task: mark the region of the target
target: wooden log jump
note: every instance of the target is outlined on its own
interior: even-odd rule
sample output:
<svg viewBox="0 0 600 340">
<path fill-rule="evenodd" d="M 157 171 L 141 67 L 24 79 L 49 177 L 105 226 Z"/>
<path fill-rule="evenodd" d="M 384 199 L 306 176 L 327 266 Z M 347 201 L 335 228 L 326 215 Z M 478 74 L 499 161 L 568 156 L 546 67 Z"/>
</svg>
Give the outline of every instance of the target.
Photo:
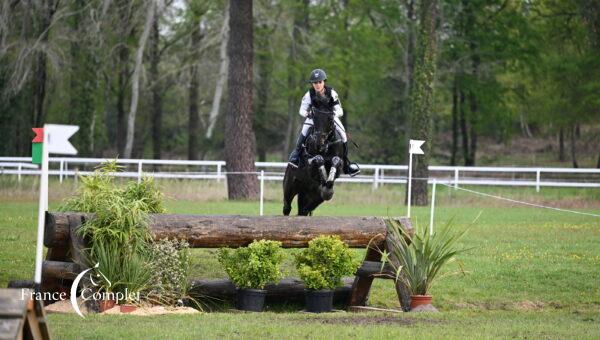
<svg viewBox="0 0 600 340">
<path fill-rule="evenodd" d="M 382 243 L 387 233 L 384 218 L 372 217 L 316 217 L 262 216 L 216 215 L 212 216 L 194 215 L 151 214 L 149 220 L 148 226 L 155 239 L 180 239 L 185 240 L 194 248 L 242 247 L 248 245 L 254 240 L 266 239 L 282 242 L 283 248 L 300 248 L 307 247 L 310 240 L 321 235 L 338 235 L 348 246 L 356 248 L 364 248 L 371 242 Z M 74 213 L 47 213 L 46 219 L 44 244 L 49 248 L 66 247 L 70 243 L 69 224 L 76 220 L 84 221 L 94 217 L 90 214 Z"/>
<path fill-rule="evenodd" d="M 322 235 L 336 235 L 349 246 L 355 248 L 367 248 L 365 261 L 357 271 L 347 299 L 349 306 L 361 306 L 366 304 L 373 279 L 378 277 L 387 278 L 394 278 L 392 266 L 385 266 L 382 271 L 381 252 L 390 246 L 392 234 L 388 234 L 385 219 L 377 217 L 312 217 L 215 215 L 211 216 L 195 215 L 150 214 L 148 222 L 148 227 L 155 240 L 166 239 L 175 239 L 186 240 L 192 248 L 242 247 L 261 239 L 280 241 L 283 248 L 298 248 L 307 247 L 310 240 Z M 86 247 L 85 242 L 77 231 L 85 221 L 93 218 L 93 214 L 67 213 L 47 213 L 46 218 L 44 243 L 49 249 L 46 260 L 43 264 L 43 287 L 47 290 L 54 290 L 63 280 L 71 280 L 82 269 L 76 264 L 82 264 L 82 249 Z M 218 292 L 230 294 L 233 286 L 227 279 L 215 282 L 197 281 L 192 286 L 208 295 Z M 270 287 L 272 297 L 296 296 L 304 289 L 297 279 Z M 406 287 L 397 280 L 396 288 L 402 307 L 406 310 L 410 302 Z M 408 218 L 395 218 L 409 235 L 413 235 L 413 228 Z M 396 266 L 398 262 L 391 256 L 389 260 Z"/>
</svg>

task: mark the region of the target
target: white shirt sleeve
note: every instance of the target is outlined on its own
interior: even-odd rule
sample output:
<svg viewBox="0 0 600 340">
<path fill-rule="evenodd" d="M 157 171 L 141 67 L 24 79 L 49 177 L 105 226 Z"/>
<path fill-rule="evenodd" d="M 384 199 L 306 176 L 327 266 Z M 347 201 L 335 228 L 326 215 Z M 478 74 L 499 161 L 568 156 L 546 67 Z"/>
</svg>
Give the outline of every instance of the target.
<svg viewBox="0 0 600 340">
<path fill-rule="evenodd" d="M 343 116 L 343 111 L 337 92 L 333 89 L 332 88 L 331 94 L 334 101 L 338 101 L 338 105 L 337 103 L 333 108 L 334 115 L 338 118 Z"/>
<path fill-rule="evenodd" d="M 310 93 L 307 91 L 305 95 L 304 95 L 302 99 L 301 104 L 299 111 L 299 114 L 304 117 L 307 117 L 309 112 L 309 108 L 311 103 Z"/>
</svg>

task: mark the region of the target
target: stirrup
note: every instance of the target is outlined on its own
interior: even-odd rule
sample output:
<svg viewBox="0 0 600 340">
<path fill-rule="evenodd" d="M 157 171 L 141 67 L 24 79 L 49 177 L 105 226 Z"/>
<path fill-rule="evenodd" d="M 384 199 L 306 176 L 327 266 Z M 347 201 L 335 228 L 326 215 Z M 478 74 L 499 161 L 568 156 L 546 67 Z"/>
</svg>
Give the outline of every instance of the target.
<svg viewBox="0 0 600 340">
<path fill-rule="evenodd" d="M 348 171 L 344 171 L 351 177 L 354 177 L 360 173 L 361 171 L 359 167 L 356 163 L 350 163 L 345 170 L 347 170 Z"/>
</svg>

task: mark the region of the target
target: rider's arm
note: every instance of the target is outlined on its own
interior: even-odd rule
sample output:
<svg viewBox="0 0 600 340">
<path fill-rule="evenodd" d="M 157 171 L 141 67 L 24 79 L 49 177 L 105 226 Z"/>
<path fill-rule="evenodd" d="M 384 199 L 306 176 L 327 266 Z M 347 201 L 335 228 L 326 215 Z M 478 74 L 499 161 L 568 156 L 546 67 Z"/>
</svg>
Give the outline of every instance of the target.
<svg viewBox="0 0 600 340">
<path fill-rule="evenodd" d="M 307 91 L 305 95 L 303 96 L 299 112 L 300 115 L 304 117 L 307 117 L 309 113 L 311 102 L 310 95 L 308 91 Z"/>
<path fill-rule="evenodd" d="M 331 94 L 334 101 L 333 111 L 335 115 L 335 117 L 340 117 L 344 115 L 343 111 L 338 95 L 336 91 L 332 89 Z"/>
</svg>

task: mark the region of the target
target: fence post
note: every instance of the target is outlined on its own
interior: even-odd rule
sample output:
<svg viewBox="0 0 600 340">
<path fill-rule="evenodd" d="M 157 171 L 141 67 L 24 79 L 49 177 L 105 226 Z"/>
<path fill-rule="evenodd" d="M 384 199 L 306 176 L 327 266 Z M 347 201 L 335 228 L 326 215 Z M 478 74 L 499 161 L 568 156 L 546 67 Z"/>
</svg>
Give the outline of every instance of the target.
<svg viewBox="0 0 600 340">
<path fill-rule="evenodd" d="M 60 160 L 59 173 L 59 182 L 62 183 L 63 181 L 63 174 L 64 160 L 62 159 Z"/>
<path fill-rule="evenodd" d="M 539 192 L 540 190 L 540 181 L 541 173 L 541 169 L 537 169 L 536 174 L 536 192 Z"/>
<path fill-rule="evenodd" d="M 430 235 L 433 235 L 433 231 L 434 213 L 435 206 L 436 188 L 436 180 L 435 178 L 433 179 L 432 192 L 431 206 L 430 219 Z"/>
<path fill-rule="evenodd" d="M 458 168 L 455 168 L 454 173 L 455 171 L 454 178 L 455 176 L 454 183 L 454 187 L 455 189 L 458 188 L 459 172 Z"/>
<path fill-rule="evenodd" d="M 22 181 L 21 180 L 21 174 L 22 164 L 19 163 L 18 166 L 18 182 Z"/>
<path fill-rule="evenodd" d="M 261 170 L 260 177 L 260 202 L 259 215 L 262 216 L 263 216 L 263 212 L 264 190 L 264 170 Z"/>
<path fill-rule="evenodd" d="M 217 182 L 220 182 L 221 180 L 222 165 L 220 164 L 221 163 L 217 164 Z"/>
<path fill-rule="evenodd" d="M 138 165 L 138 183 L 141 183 L 142 171 L 142 162 L 143 164 L 142 160 L 139 160 Z"/>
<path fill-rule="evenodd" d="M 380 185 L 383 186 L 384 184 L 384 170 L 383 168 L 381 169 L 380 170 L 379 178 L 378 178 L 381 183 Z"/>
<path fill-rule="evenodd" d="M 373 181 L 373 188 L 374 190 L 378 188 L 378 184 L 379 168 L 377 167 L 376 166 L 374 170 Z"/>
</svg>

